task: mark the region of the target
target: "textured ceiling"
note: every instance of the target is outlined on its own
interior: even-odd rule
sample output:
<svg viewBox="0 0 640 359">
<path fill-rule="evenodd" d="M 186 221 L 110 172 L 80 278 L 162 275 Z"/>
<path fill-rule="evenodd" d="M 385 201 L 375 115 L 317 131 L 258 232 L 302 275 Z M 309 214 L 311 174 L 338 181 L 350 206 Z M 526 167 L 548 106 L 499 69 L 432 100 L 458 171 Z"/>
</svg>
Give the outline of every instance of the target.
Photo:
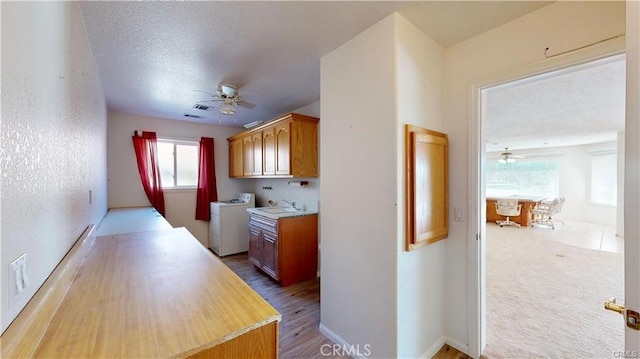
<svg viewBox="0 0 640 359">
<path fill-rule="evenodd" d="M 486 97 L 485 135 L 487 151 L 504 150 L 505 146 L 513 150 L 520 149 L 564 146 L 611 141 L 615 141 L 618 132 L 624 131 L 625 113 L 625 63 L 623 54 L 611 58 L 489 89 L 485 91 Z"/>
<path fill-rule="evenodd" d="M 79 3 L 83 14 L 88 36 L 101 77 L 109 108 L 126 113 L 215 124 L 219 123 L 219 103 L 212 112 L 193 109 L 196 102 L 205 100 L 209 97 L 194 90 L 214 93 L 218 83 L 224 82 L 236 85 L 244 99 L 257 105 L 252 111 L 239 107 L 237 117 L 222 117 L 222 125 L 240 125 L 254 121 L 269 119 L 319 100 L 320 92 L 320 58 L 341 45 L 394 11 L 398 11 L 445 47 L 465 39 L 543 6 L 548 2 L 473 2 L 323 1 L 281 2 L 277 1 L 241 2 L 151 2 L 87 1 Z M 185 118 L 184 114 L 207 116 L 200 120 Z"/>
</svg>

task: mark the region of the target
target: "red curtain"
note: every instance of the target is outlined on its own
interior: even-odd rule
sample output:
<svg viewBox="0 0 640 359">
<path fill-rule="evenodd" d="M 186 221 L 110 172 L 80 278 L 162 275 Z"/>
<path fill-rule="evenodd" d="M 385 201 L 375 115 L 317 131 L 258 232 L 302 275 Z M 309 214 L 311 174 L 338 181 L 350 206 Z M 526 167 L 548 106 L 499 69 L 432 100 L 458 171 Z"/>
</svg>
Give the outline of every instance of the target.
<svg viewBox="0 0 640 359">
<path fill-rule="evenodd" d="M 160 214 L 165 215 L 165 211 L 163 191 L 162 187 L 158 161 L 157 138 L 155 132 L 142 132 L 141 136 L 138 135 L 138 131 L 134 131 L 133 141 L 137 162 L 139 173 L 144 190 L 151 204 Z"/>
<path fill-rule="evenodd" d="M 214 146 L 214 139 L 212 138 L 202 137 L 199 143 L 199 164 L 197 196 L 196 211 L 196 220 L 210 221 L 210 202 L 218 201 L 215 169 Z"/>
</svg>

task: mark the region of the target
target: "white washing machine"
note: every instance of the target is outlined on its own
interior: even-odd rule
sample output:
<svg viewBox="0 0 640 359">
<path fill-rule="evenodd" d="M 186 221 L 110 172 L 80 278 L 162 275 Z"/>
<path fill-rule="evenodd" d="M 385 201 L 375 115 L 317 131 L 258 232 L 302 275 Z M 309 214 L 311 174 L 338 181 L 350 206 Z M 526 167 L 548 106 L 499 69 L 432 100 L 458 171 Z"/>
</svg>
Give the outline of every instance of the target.
<svg viewBox="0 0 640 359">
<path fill-rule="evenodd" d="M 232 199 L 228 201 L 211 202 L 210 206 L 211 212 L 211 217 L 209 225 L 209 248 L 220 257 L 248 251 L 249 240 L 248 221 L 248 213 L 245 209 L 255 207 L 255 197 L 254 193 L 236 193 Z"/>
</svg>

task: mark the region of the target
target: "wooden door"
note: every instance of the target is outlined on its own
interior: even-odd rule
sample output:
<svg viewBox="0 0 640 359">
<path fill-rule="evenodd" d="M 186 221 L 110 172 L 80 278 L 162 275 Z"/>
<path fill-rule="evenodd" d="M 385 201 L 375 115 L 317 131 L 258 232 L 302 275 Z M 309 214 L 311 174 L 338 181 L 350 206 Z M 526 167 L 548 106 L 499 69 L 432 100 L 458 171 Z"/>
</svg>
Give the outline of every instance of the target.
<svg viewBox="0 0 640 359">
<path fill-rule="evenodd" d="M 263 173 L 263 147 L 262 132 L 258 132 L 251 135 L 252 141 L 252 146 L 253 160 L 252 158 L 253 169 L 252 174 L 260 177 Z"/>
<path fill-rule="evenodd" d="M 261 229 L 250 225 L 249 230 L 249 241 L 248 260 L 253 264 L 258 267 L 262 267 L 262 233 Z"/>
<path fill-rule="evenodd" d="M 249 176 L 253 175 L 254 164 L 253 161 L 254 157 L 252 141 L 252 135 L 248 135 L 242 138 L 243 167 L 243 176 Z"/>
<path fill-rule="evenodd" d="M 243 177 L 243 164 L 242 139 L 237 139 L 229 142 L 229 177 Z"/>
<path fill-rule="evenodd" d="M 278 242 L 278 238 L 276 234 L 267 231 L 263 231 L 262 236 L 263 237 L 262 244 L 262 269 L 267 273 L 273 277 L 274 279 L 279 280 L 278 271 L 278 250 L 277 246 Z"/>
<path fill-rule="evenodd" d="M 276 130 L 275 136 L 276 140 L 276 175 L 291 175 L 290 162 L 291 148 L 290 144 L 291 134 L 291 121 L 287 120 L 277 125 L 275 130 Z"/>
<path fill-rule="evenodd" d="M 263 139 L 263 175 L 276 175 L 276 148 L 275 129 L 275 125 L 264 129 L 262 133 Z"/>
</svg>

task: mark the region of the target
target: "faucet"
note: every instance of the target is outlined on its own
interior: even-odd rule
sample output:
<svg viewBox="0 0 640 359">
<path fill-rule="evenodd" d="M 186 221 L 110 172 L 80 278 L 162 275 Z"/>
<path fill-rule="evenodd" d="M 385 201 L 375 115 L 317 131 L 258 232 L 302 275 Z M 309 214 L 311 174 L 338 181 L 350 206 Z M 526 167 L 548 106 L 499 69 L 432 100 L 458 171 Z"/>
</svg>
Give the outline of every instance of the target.
<svg viewBox="0 0 640 359">
<path fill-rule="evenodd" d="M 294 201 L 283 199 L 282 201 L 289 205 L 294 209 L 298 209 L 296 207 L 296 205 L 295 201 Z"/>
</svg>

